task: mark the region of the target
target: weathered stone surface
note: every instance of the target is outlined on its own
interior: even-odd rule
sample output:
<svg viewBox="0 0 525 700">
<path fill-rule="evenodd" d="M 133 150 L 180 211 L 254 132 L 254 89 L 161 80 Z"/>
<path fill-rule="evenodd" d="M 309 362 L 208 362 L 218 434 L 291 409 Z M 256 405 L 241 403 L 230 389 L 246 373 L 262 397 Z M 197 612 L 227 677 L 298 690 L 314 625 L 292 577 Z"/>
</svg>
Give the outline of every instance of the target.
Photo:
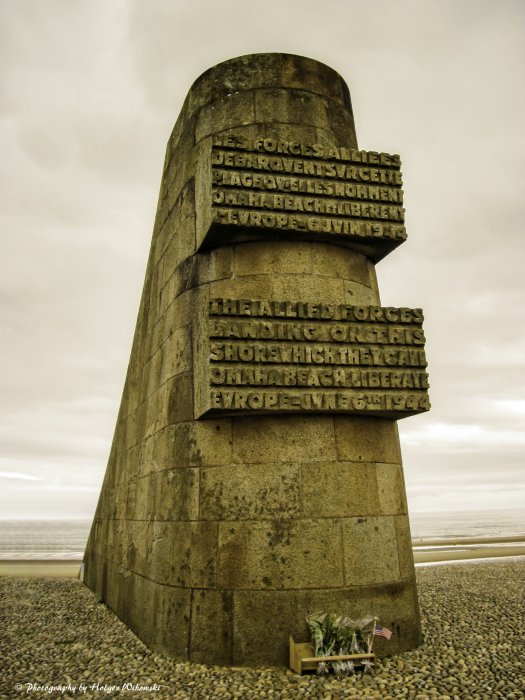
<svg viewBox="0 0 525 700">
<path fill-rule="evenodd" d="M 214 659 L 216 664 L 232 664 L 233 621 L 234 617 L 233 604 L 233 592 L 224 590 L 197 589 L 193 591 L 192 604 L 192 616 L 190 656 L 196 662 L 209 662 L 210 657 Z"/>
<path fill-rule="evenodd" d="M 192 420 L 194 416 L 193 407 L 193 389 L 192 374 L 189 372 L 179 375 L 168 382 L 168 407 L 166 419 L 164 425 Z M 165 405 L 164 400 L 161 404 Z"/>
<path fill-rule="evenodd" d="M 146 475 L 152 472 L 186 467 L 219 465 L 230 463 L 232 452 L 232 432 L 231 419 L 222 419 L 215 421 L 197 422 L 193 421 L 183 422 L 166 426 L 142 442 L 141 463 L 141 474 Z"/>
<path fill-rule="evenodd" d="M 312 264 L 312 274 L 331 278 L 335 277 L 354 282 L 373 289 L 377 292 L 377 285 L 373 286 L 370 279 L 369 265 L 369 261 L 361 255 L 350 251 L 344 251 L 335 246 L 328 247 L 324 245 L 311 242 L 309 246 Z M 378 295 L 376 301 L 379 302 Z"/>
<path fill-rule="evenodd" d="M 152 627 L 150 641 L 145 640 L 152 649 L 166 655 L 181 658 L 188 656 L 189 646 L 191 609 L 191 589 L 161 585 L 145 579 L 146 583 L 145 590 L 148 600 L 153 599 L 153 612 L 150 619 L 146 620 L 146 616 L 151 608 L 151 604 L 144 607 L 142 613 L 145 626 Z M 142 636 L 142 627 L 138 626 L 134 631 L 138 636 Z"/>
<path fill-rule="evenodd" d="M 208 70 L 193 84 L 168 142 L 149 259 L 124 390 L 106 474 L 85 556 L 85 582 L 150 648 L 176 658 L 211 664 L 287 664 L 289 634 L 299 641 L 307 638 L 305 615 L 324 609 L 357 618 L 372 613 L 393 631 L 392 641 L 375 645 L 381 655 L 411 648 L 420 642 L 419 614 L 396 418 L 427 409 L 426 378 L 420 310 L 381 308 L 374 264 L 405 240 L 399 156 L 358 150 L 348 87 L 335 71 L 311 59 L 283 54 L 262 54 L 234 59 Z M 212 413 L 212 364 L 231 374 L 215 375 L 213 388 L 258 396 L 310 393 L 310 405 L 290 405 L 266 415 L 241 402 L 231 414 L 222 406 Z M 226 326 L 210 331 L 216 299 L 245 307 L 253 301 L 274 306 L 272 312 L 224 314 Z M 217 337 L 234 347 L 251 343 L 259 358 L 251 368 L 246 355 L 215 360 L 209 343 Z M 330 309 L 354 315 L 347 338 L 348 323 L 330 319 Z M 385 355 L 379 345 L 409 349 L 404 356 Z M 348 415 L 343 399 L 334 403 L 347 390 L 357 401 Z M 314 314 L 295 318 L 293 303 Z M 296 345 L 296 359 L 284 364 L 289 346 Z M 374 414 L 378 401 L 391 402 L 379 417 Z M 351 369 L 365 374 L 333 374 L 332 369 Z M 253 332 L 275 333 L 277 339 L 251 336 Z M 247 375 L 232 372 L 236 367 L 250 368 Z M 358 314 L 375 315 L 366 324 Z"/>
<path fill-rule="evenodd" d="M 216 575 L 216 558 L 217 522 L 195 522 L 175 521 L 173 522 L 158 522 L 154 523 L 152 534 L 151 547 L 148 553 L 148 565 L 143 575 L 149 576 L 158 583 L 187 588 L 215 587 Z"/>
<path fill-rule="evenodd" d="M 199 490 L 199 469 L 181 468 L 156 472 L 139 480 L 139 484 L 144 483 L 144 488 L 148 490 L 137 502 L 133 516 L 137 519 L 166 520 L 170 521 L 187 520 L 194 520 L 198 518 Z"/>
<path fill-rule="evenodd" d="M 377 479 L 377 491 L 379 502 L 379 508 L 378 513 L 385 515 L 407 514 L 407 506 L 402 468 L 401 464 L 396 464 L 382 463 L 377 465 L 376 475 Z"/>
<path fill-rule="evenodd" d="M 284 55 L 282 63 L 282 85 L 287 88 L 297 88 L 325 96 L 340 103 L 351 115 L 351 104 L 349 91 L 341 77 L 331 69 L 307 58 L 290 55 Z"/>
<path fill-rule="evenodd" d="M 297 465 L 261 463 L 263 464 L 247 464 L 201 469 L 200 492 L 200 518 L 219 521 L 264 519 L 273 517 L 288 518 L 299 515 L 301 511 L 301 494 L 300 469 Z"/>
<path fill-rule="evenodd" d="M 276 463 L 311 462 L 319 462 L 336 457 L 333 428 L 333 419 L 329 417 L 310 417 L 294 416 L 278 417 L 262 416 L 253 418 L 249 417 L 236 419 L 233 424 L 233 458 L 235 462 L 248 464 L 270 462 Z"/>
<path fill-rule="evenodd" d="M 334 421 L 335 438 L 337 447 L 337 455 L 339 459 L 352 461 L 391 462 L 398 464 L 401 462 L 401 457 L 396 423 L 387 419 L 377 418 L 368 418 L 360 417 L 350 421 L 345 418 L 335 416 Z"/>
<path fill-rule="evenodd" d="M 235 248 L 233 274 L 237 276 L 267 275 L 269 270 L 276 274 L 312 274 L 312 255 L 311 244 L 299 242 L 292 249 L 287 242 L 272 241 L 268 242 L 238 244 Z"/>
<path fill-rule="evenodd" d="M 343 544 L 346 585 L 370 585 L 380 581 L 387 583 L 399 581 L 400 575 L 396 531 L 394 518 L 382 516 L 372 517 L 368 516 L 348 519 L 342 521 L 343 539 Z"/>
<path fill-rule="evenodd" d="M 338 520 L 296 520 L 281 518 L 268 521 L 248 522 L 221 522 L 219 532 L 219 558 L 218 579 L 219 587 L 227 589 L 257 589 L 273 588 L 280 589 L 335 588 L 343 586 L 344 573 L 341 558 L 341 526 Z"/>
<path fill-rule="evenodd" d="M 247 275 L 235 277 L 230 280 L 220 280 L 211 287 L 211 291 L 214 297 L 229 297 L 245 299 L 289 299 L 294 300 L 304 296 L 305 284 L 305 279 L 302 275 L 294 274 L 277 274 L 271 275 Z M 321 298 L 327 303 L 347 303 L 344 294 L 344 280 L 313 275 L 308 277 L 308 297 L 313 300 Z"/>
<path fill-rule="evenodd" d="M 408 578 L 413 576 L 414 564 L 413 551 L 412 553 L 410 530 L 408 515 L 401 515 L 394 518 L 395 524 L 398 553 L 398 558 L 400 574 L 401 578 Z"/>
<path fill-rule="evenodd" d="M 323 98 L 305 91 L 288 89 L 284 90 L 258 90 L 255 96 L 255 113 L 257 121 L 265 123 L 275 121 L 282 123 L 298 123 L 304 125 L 310 125 L 314 127 L 330 128 L 326 105 Z"/>
<path fill-rule="evenodd" d="M 303 512 L 306 517 L 328 517 L 363 516 L 376 514 L 379 508 L 377 488 L 377 469 L 375 464 L 337 461 L 327 463 L 302 465 L 301 470 Z"/>
<path fill-rule="evenodd" d="M 249 91 L 245 92 L 239 92 L 226 95 L 201 109 L 198 116 L 195 137 L 197 142 L 214 133 L 253 123 L 255 120 L 255 107 L 253 94 Z"/>
</svg>

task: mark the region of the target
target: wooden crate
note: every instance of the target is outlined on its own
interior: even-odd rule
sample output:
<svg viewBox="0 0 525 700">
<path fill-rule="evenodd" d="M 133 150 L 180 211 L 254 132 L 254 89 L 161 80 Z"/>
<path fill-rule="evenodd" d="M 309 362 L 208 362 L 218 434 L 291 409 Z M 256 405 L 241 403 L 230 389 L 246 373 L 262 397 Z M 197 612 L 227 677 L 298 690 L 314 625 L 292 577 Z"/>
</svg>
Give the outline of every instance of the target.
<svg viewBox="0 0 525 700">
<path fill-rule="evenodd" d="M 289 664 L 291 669 L 299 674 L 310 672 L 317 671 L 317 667 L 320 662 L 328 662 L 352 660 L 356 666 L 362 665 L 365 660 L 373 661 L 375 658 L 375 653 L 370 653 L 346 655 L 340 655 L 321 657 L 315 657 L 313 645 L 309 643 L 296 643 L 290 636 L 290 647 Z"/>
</svg>

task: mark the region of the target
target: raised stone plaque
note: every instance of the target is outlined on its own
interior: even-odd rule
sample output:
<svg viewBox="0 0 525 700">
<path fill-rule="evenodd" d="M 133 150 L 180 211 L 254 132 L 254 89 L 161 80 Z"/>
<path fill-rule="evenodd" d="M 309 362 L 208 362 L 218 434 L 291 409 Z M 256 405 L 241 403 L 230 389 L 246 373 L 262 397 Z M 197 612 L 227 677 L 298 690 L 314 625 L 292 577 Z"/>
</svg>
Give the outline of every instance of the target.
<svg viewBox="0 0 525 700">
<path fill-rule="evenodd" d="M 197 393 L 205 400 L 203 406 L 197 406 L 197 415 L 218 415 L 223 412 L 334 412 L 382 416 L 396 419 L 429 410 L 427 364 L 424 349 L 425 339 L 422 328 L 423 315 L 421 309 L 323 304 L 299 301 L 230 299 L 217 298 L 209 301 L 207 332 L 200 345 L 207 357 L 197 356 L 197 367 L 208 367 L 208 379 L 202 383 L 210 388 L 209 394 Z"/>
<path fill-rule="evenodd" d="M 329 241 L 336 244 L 350 246 L 365 253 L 376 262 L 400 245 L 407 237 L 404 222 L 402 182 L 400 156 L 318 144 L 306 144 L 262 137 L 249 139 L 239 136 L 215 136 L 206 166 L 201 168 L 200 191 L 201 210 L 198 237 L 204 247 L 270 235 L 285 236 L 300 239 Z"/>
</svg>

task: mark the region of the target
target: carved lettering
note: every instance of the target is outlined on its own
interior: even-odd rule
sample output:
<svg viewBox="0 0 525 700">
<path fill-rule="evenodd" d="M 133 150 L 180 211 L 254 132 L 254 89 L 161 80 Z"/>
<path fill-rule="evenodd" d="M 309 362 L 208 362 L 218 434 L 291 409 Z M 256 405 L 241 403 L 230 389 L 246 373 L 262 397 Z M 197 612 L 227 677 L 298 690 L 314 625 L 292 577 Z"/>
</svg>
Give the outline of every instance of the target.
<svg viewBox="0 0 525 700">
<path fill-rule="evenodd" d="M 209 331 L 210 337 L 217 338 L 293 340 L 305 340 L 334 341 L 344 343 L 365 343 L 399 345 L 424 345 L 425 339 L 422 329 L 397 325 L 382 326 L 368 323 L 317 324 L 298 322 L 217 320 L 211 320 Z"/>
<path fill-rule="evenodd" d="M 213 342 L 210 347 L 210 360 L 216 362 L 225 361 L 229 362 L 272 363 L 285 364 L 289 363 L 312 364 L 403 366 L 426 367 L 427 363 L 424 351 L 419 349 L 395 348 L 384 349 L 370 345 L 353 347 L 349 346 L 297 344 L 249 343 L 244 342 L 232 343 L 223 343 Z"/>
<path fill-rule="evenodd" d="M 399 156 L 316 144 L 310 145 L 270 138 L 218 137 L 214 141 L 211 152 L 211 229 L 226 231 L 238 226 L 246 230 L 258 228 L 298 232 L 313 237 L 338 236 L 345 245 L 353 244 L 361 249 L 366 245 L 366 250 L 374 260 L 378 260 L 406 239 L 401 172 Z"/>
<path fill-rule="evenodd" d="M 402 203 L 403 199 L 402 190 L 397 188 L 359 185 L 336 181 L 332 182 L 302 178 L 283 177 L 214 169 L 212 173 L 212 184 L 218 188 L 231 187 L 243 188 L 238 191 L 232 191 L 230 200 L 226 199 L 226 193 L 232 190 L 214 190 L 214 203 L 219 204 L 226 200 L 233 204 L 236 200 L 239 205 L 260 206 L 271 206 L 272 200 L 264 192 L 260 194 L 251 192 L 251 189 L 270 191 L 278 191 L 284 193 L 296 193 L 302 195 L 325 195 L 330 197 L 389 202 Z M 312 206 L 306 203 L 305 207 Z M 319 202 L 317 198 L 313 201 Z"/>
<path fill-rule="evenodd" d="M 210 370 L 211 384 L 215 386 L 219 385 L 236 386 L 259 386 L 340 387 L 379 388 L 396 389 L 428 389 L 428 374 L 422 370 L 394 371 L 379 369 L 364 370 L 333 367 L 278 367 L 221 365 L 212 365 Z"/>
<path fill-rule="evenodd" d="M 235 153 L 214 148 L 212 152 L 212 166 L 226 168 L 232 168 L 246 170 L 261 170 L 273 173 L 282 173 L 290 175 L 310 175 L 322 178 L 333 178 L 367 183 L 375 182 L 387 185 L 402 186 L 402 180 L 400 170 L 388 167 L 373 167 L 358 165 L 348 165 L 342 162 L 337 163 L 320 160 L 306 160 L 297 158 L 275 157 L 270 158 L 256 154 L 244 153 Z"/>
<path fill-rule="evenodd" d="M 296 142 L 290 142 L 278 139 L 260 137 L 253 139 L 242 136 L 228 136 L 214 135 L 213 146 L 219 148 L 236 149 L 251 152 L 264 152 L 272 154 L 281 154 L 321 158 L 321 159 L 340 160 L 360 163 L 377 164 L 384 166 L 397 168 L 401 167 L 399 155 L 352 149 L 343 147 L 327 146 L 320 144 L 307 145 Z"/>
<path fill-rule="evenodd" d="M 209 347 L 210 410 L 238 411 L 250 410 L 327 411 L 365 413 L 372 411 L 379 415 L 391 416 L 420 412 L 428 408 L 428 384 L 427 363 L 424 350 L 423 315 L 421 309 L 326 304 L 306 301 L 214 298 L 209 301 L 208 337 L 210 342 Z"/>
<path fill-rule="evenodd" d="M 357 237 L 367 237 L 386 238 L 404 241 L 407 236 L 405 228 L 402 224 L 378 223 L 372 223 L 356 220 L 313 217 L 307 217 L 303 215 L 297 215 L 279 214 L 239 209 L 213 208 L 213 222 L 228 226 L 259 227 L 274 229 L 289 229 L 299 231 L 305 231 L 330 234 L 342 234 Z"/>
<path fill-rule="evenodd" d="M 287 301 L 216 298 L 209 301 L 209 316 L 245 316 L 267 318 L 284 318 L 305 319 L 342 320 L 352 322 L 371 322 L 422 325 L 424 318 L 422 309 L 418 308 L 413 309 L 407 308 L 322 304 L 306 301 Z"/>
<path fill-rule="evenodd" d="M 321 211 L 342 205 L 310 195 L 322 195 L 333 198 L 376 201 L 401 204 L 403 200 L 403 192 L 399 188 L 352 184 L 343 182 L 328 182 L 312 179 L 268 176 L 215 169 L 212 174 L 212 182 L 215 188 L 212 193 L 212 204 L 224 204 L 232 206 L 247 206 L 261 208 L 286 208 L 299 211 Z M 286 194 L 291 195 L 292 198 L 283 199 Z M 238 190 L 230 189 L 234 185 Z"/>
<path fill-rule="evenodd" d="M 378 412 L 399 412 L 404 411 L 419 412 L 428 410 L 429 406 L 428 397 L 419 395 L 407 393 L 394 396 L 385 393 L 369 392 L 360 393 L 356 392 L 326 392 L 320 391 L 300 392 L 264 391 L 256 392 L 237 390 L 221 390 L 211 390 L 210 397 L 210 404 L 218 409 L 234 410 L 243 409 L 256 410 L 260 409 L 271 410 L 338 411 Z"/>
</svg>

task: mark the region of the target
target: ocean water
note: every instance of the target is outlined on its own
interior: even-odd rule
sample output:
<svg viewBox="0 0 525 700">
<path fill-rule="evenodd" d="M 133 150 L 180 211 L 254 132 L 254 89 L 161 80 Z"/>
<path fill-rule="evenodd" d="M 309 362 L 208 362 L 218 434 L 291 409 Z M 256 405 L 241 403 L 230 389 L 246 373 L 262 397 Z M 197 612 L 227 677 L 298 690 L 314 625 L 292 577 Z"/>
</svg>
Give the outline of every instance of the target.
<svg viewBox="0 0 525 700">
<path fill-rule="evenodd" d="M 82 560 L 91 524 L 91 520 L 38 521 L 0 521 L 0 560 L 26 560 L 30 559 L 59 560 Z M 525 510 L 507 510 L 503 511 L 480 511 L 425 513 L 410 513 L 412 539 L 416 545 L 418 540 L 447 539 L 452 540 L 459 537 L 488 537 L 496 539 L 513 536 L 521 536 L 525 539 Z"/>
<path fill-rule="evenodd" d="M 11 520 L 9 521 L 0 521 L 0 560 L 27 560 L 31 559 L 60 560 L 82 560 L 91 525 L 91 520 L 37 521 L 19 521 Z"/>
<path fill-rule="evenodd" d="M 484 537 L 497 539 L 502 537 L 521 536 L 525 537 L 525 508 L 500 510 L 435 512 L 425 513 L 414 512 L 410 513 L 411 536 L 413 540 L 454 539 L 465 537 Z"/>
</svg>

